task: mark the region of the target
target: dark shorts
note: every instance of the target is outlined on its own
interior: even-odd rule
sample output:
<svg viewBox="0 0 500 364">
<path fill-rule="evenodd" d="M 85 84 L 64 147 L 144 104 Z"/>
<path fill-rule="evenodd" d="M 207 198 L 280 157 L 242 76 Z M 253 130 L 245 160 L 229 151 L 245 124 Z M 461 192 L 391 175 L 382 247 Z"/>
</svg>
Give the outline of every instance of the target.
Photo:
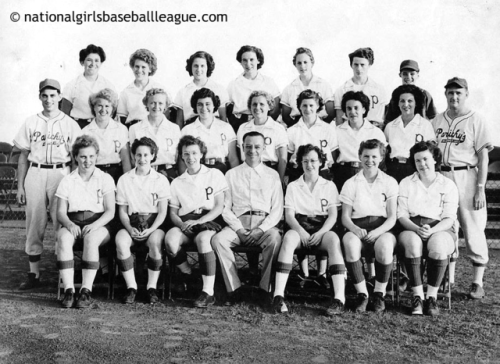
<svg viewBox="0 0 500 364">
<path fill-rule="evenodd" d="M 436 226 L 440 221 L 441 220 L 436 220 L 420 216 L 416 216 L 410 218 L 411 221 L 420 227 L 426 224 L 432 227 Z M 442 231 L 448 234 L 452 237 L 454 241 L 457 239 L 457 234 L 454 230 L 454 226 L 450 227 L 452 228 Z"/>
<path fill-rule="evenodd" d="M 115 186 L 118 182 L 119 177 L 120 178 L 123 173 L 122 163 L 114 163 L 116 164 L 111 164 L 97 165 L 95 166 L 112 177 L 115 183 Z"/>
<path fill-rule="evenodd" d="M 358 173 L 361 169 L 361 167 L 354 167 L 347 163 L 342 165 L 337 163 L 332 166 L 332 169 L 334 178 L 334 182 L 337 188 L 339 193 L 341 192 L 342 188 L 346 181 Z"/>
<path fill-rule="evenodd" d="M 203 231 L 210 230 L 217 232 L 220 232 L 226 225 L 221 214 L 217 218 L 210 222 L 205 223 L 196 225 L 191 228 L 192 234 L 189 234 L 183 233 L 190 238 L 194 238 L 197 234 Z M 192 212 L 179 217 L 184 222 L 190 220 L 197 220 L 208 213 L 210 210 L 202 210 L 201 214 Z"/>
<path fill-rule="evenodd" d="M 416 171 L 412 164 L 408 162 L 404 163 L 400 163 L 396 160 L 392 159 L 388 159 L 386 163 L 386 173 L 396 179 L 397 182 L 400 183 L 402 179 L 413 174 Z"/>
<path fill-rule="evenodd" d="M 71 221 L 82 229 L 86 226 L 98 220 L 104 213 L 96 213 L 89 211 L 79 211 L 77 212 L 69 212 L 67 215 Z M 80 238 L 76 239 L 75 244 L 73 249 L 78 251 L 79 250 L 83 250 L 83 240 L 80 236 Z M 112 230 L 109 223 L 104 226 L 110 234 Z"/>
</svg>

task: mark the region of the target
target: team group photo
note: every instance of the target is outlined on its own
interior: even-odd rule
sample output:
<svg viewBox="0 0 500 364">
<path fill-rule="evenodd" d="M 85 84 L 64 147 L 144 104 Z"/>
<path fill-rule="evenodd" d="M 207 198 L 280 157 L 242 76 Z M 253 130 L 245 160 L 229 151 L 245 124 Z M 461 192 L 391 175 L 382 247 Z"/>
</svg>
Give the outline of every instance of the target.
<svg viewBox="0 0 500 364">
<path fill-rule="evenodd" d="M 489 108 L 482 110 L 477 82 L 465 68 L 441 65 L 439 78 L 429 78 L 427 53 L 411 52 L 387 65 L 379 64 L 383 46 L 359 39 L 332 55 L 342 65 L 342 71 L 324 75 L 324 53 L 317 42 L 298 39 L 272 49 L 273 40 L 241 39 L 240 44 L 208 41 L 186 49 L 169 47 L 181 59 L 169 69 L 188 83 L 178 88 L 159 75 L 165 54 L 160 43 L 148 41 L 138 46 L 119 45 L 127 53 L 118 55 L 95 35 L 72 40 L 76 54 L 66 52 L 61 64 L 79 64 L 78 73 L 37 72 L 37 80 L 22 80 L 31 90 L 25 97 L 33 107 L 17 110 L 22 119 L 10 122 L 2 144 L 8 145 L 1 178 L 4 209 L 0 226 L 6 240 L 2 261 L 9 271 L 0 282 L 6 312 L 16 312 L 9 299 L 35 306 L 43 296 L 43 306 L 75 321 L 90 317 L 99 325 L 109 314 L 109 334 L 117 331 L 126 315 L 140 315 L 147 331 L 168 319 L 163 350 L 145 351 L 143 361 L 133 354 L 122 362 L 155 362 L 291 362 L 370 361 L 366 348 L 343 352 L 334 339 L 315 334 L 331 343 L 316 347 L 314 354 L 289 359 L 272 351 L 255 355 L 230 353 L 209 340 L 197 349 L 190 344 L 182 351 L 185 328 L 210 334 L 212 317 L 229 326 L 227 340 L 231 341 L 261 326 L 266 332 L 280 322 L 288 329 L 305 329 L 305 319 L 315 323 L 315 332 L 340 330 L 364 337 L 362 324 L 384 327 L 391 322 L 397 331 L 416 325 L 419 336 L 430 330 L 439 344 L 439 330 L 449 330 L 442 344 L 446 346 L 455 328 L 446 329 L 455 319 L 457 333 L 471 314 L 491 324 L 482 325 L 481 335 L 488 337 L 480 354 L 448 357 L 458 361 L 494 362 L 497 336 L 488 331 L 498 324 L 496 277 L 500 278 L 496 223 L 499 198 L 499 132 Z M 86 349 L 79 358 L 64 350 L 46 357 L 42 348 L 41 362 L 94 362 Z M 404 360 L 384 343 L 399 341 L 382 333 L 374 352 L 385 351 L 375 362 L 391 362 Z M 424 354 L 410 353 L 409 362 L 443 361 L 445 354 L 431 345 Z M 31 362 L 30 356 L 17 356 L 15 346 L 0 344 L 0 362 Z M 20 319 L 42 317 L 36 308 L 30 317 L 23 307 Z M 287 69 L 288 81 L 275 76 L 274 69 Z M 64 336 L 47 333 L 43 338 L 60 341 Z M 90 349 L 107 345 L 94 337 Z M 379 69 L 392 80 L 372 76 Z M 104 363 L 118 360 L 103 354 Z M 295 335 L 284 346 L 292 349 Z M 123 352 L 123 344 L 110 344 Z M 439 54 L 432 62 L 443 62 Z"/>
</svg>

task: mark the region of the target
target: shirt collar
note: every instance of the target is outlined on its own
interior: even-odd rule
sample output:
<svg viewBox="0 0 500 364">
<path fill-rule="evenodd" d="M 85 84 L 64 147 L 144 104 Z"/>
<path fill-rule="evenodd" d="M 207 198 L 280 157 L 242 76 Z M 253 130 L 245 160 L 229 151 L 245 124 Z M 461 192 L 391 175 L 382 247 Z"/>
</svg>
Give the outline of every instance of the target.
<svg viewBox="0 0 500 364">
<path fill-rule="evenodd" d="M 264 79 L 262 74 L 261 74 L 258 70 L 257 75 L 254 79 L 250 80 L 244 77 L 244 73 L 242 73 L 239 77 L 238 75 L 238 79 L 243 81 L 246 82 L 252 82 L 258 80 L 262 80 Z"/>
<path fill-rule="evenodd" d="M 376 127 L 365 118 L 362 126 L 360 129 L 361 130 L 370 130 L 375 128 Z M 348 120 L 345 120 L 342 124 L 338 126 L 340 129 L 349 130 L 353 130 L 351 126 L 350 125 Z"/>
<path fill-rule="evenodd" d="M 111 119 L 107 126 L 103 130 L 113 129 L 117 129 L 118 127 L 118 126 L 117 122 L 112 119 Z M 95 117 L 89 124 L 89 125 L 85 127 L 89 129 L 87 130 L 96 130 L 100 129 L 97 125 Z"/>
<path fill-rule="evenodd" d="M 307 130 L 309 129 L 303 120 L 302 116 L 296 124 L 299 127 L 303 128 Z M 317 118 L 315 122 L 312 126 L 311 128 L 314 127 L 318 126 L 322 126 L 322 123 L 324 123 L 318 115 Z"/>
<path fill-rule="evenodd" d="M 70 176 L 71 179 L 76 180 L 83 181 L 81 177 L 78 172 L 78 168 L 75 169 L 75 170 L 71 172 L 69 176 Z M 100 178 L 103 172 L 97 167 L 95 167 L 94 171 L 90 179 L 96 179 Z"/>
<path fill-rule="evenodd" d="M 152 167 L 149 174 L 145 176 L 140 176 L 136 175 L 136 168 L 133 168 L 130 172 L 129 170 L 130 178 L 134 179 L 138 177 L 146 177 L 149 179 L 158 179 L 160 178 L 160 174 L 153 168 Z"/>
<path fill-rule="evenodd" d="M 199 175 L 206 174 L 209 172 L 209 168 L 202 164 L 201 165 L 200 171 L 195 175 Z M 176 178 L 178 178 L 182 180 L 188 180 L 192 177 L 190 176 L 186 168 L 186 171 L 181 175 Z"/>
<path fill-rule="evenodd" d="M 60 113 L 56 116 L 55 117 L 50 119 L 45 116 L 44 116 L 43 112 L 41 112 L 37 115 L 46 122 L 53 121 L 51 122 L 56 122 L 62 120 L 64 117 L 65 115 L 61 110 Z"/>
<path fill-rule="evenodd" d="M 264 174 L 265 170 L 264 168 L 268 168 L 267 165 L 266 167 L 262 161 L 255 167 L 251 167 L 245 162 L 241 163 L 243 168 L 252 169 L 260 176 L 261 176 Z"/>
<path fill-rule="evenodd" d="M 444 178 L 445 178 L 441 173 L 437 172 L 436 174 L 436 178 L 431 185 L 434 184 L 444 184 Z M 414 172 L 414 174 L 410 177 L 413 182 L 419 182 L 420 180 L 418 172 Z"/>
<path fill-rule="evenodd" d="M 300 76 L 298 77 L 292 81 L 292 85 L 295 86 L 303 86 L 301 79 L 300 81 Z M 309 86 L 314 83 L 317 83 L 318 81 L 318 77 L 313 74 L 312 78 L 309 84 Z M 304 87 L 306 87 L 305 85 Z"/>
<path fill-rule="evenodd" d="M 258 125 L 261 127 L 270 128 L 274 128 L 275 121 L 274 121 L 272 117 L 268 116 L 268 117 L 266 121 L 263 125 Z M 246 127 L 248 128 L 257 127 L 257 126 L 255 123 L 255 119 L 251 119 L 246 123 Z"/>
<path fill-rule="evenodd" d="M 408 123 L 408 125 L 413 124 L 416 126 L 420 126 L 421 122 L 422 122 L 422 118 L 420 114 L 415 114 L 413 119 Z M 397 126 L 402 125 L 403 123 L 403 121 L 401 115 L 399 115 L 394 121 L 394 125 Z"/>
<path fill-rule="evenodd" d="M 304 178 L 304 174 L 303 174 L 299 177 L 300 178 L 296 180 L 298 185 L 301 187 L 307 186 L 306 185 Z M 316 186 L 319 186 L 327 184 L 328 182 L 326 179 L 320 176 L 319 176 L 318 180 L 316 184 Z"/>
<path fill-rule="evenodd" d="M 363 170 L 361 170 L 356 174 L 355 179 L 355 180 L 360 181 L 367 181 L 363 174 Z M 385 178 L 386 174 L 381 170 L 379 168 L 376 179 L 375 178 L 374 182 L 378 180 L 381 181 Z"/>
<path fill-rule="evenodd" d="M 159 126 L 159 130 L 162 129 L 168 129 L 168 124 L 166 124 L 171 122 L 164 116 L 166 115 L 162 115 L 162 121 L 160 125 Z M 151 126 L 147 117 L 141 121 L 140 124 L 139 124 L 142 129 L 147 129 Z"/>
</svg>

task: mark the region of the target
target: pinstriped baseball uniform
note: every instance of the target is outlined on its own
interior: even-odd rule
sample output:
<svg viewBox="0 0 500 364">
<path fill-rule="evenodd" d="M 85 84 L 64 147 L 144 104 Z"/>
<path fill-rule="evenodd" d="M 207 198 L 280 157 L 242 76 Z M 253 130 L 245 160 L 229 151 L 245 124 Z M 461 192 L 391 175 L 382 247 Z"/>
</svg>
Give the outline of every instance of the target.
<svg viewBox="0 0 500 364">
<path fill-rule="evenodd" d="M 459 191 L 459 208 L 458 219 L 463 230 L 467 247 L 467 253 L 475 266 L 484 266 L 488 261 L 488 247 L 484 231 L 486 227 L 487 217 L 487 209 L 474 210 L 474 194 L 476 190 L 478 172 L 476 167 L 479 161 L 478 154 L 486 147 L 490 152 L 493 148 L 492 143 L 492 134 L 488 132 L 486 122 L 483 117 L 473 111 L 451 120 L 446 111 L 437 115 L 431 122 L 433 126 L 438 144 L 443 154 L 443 165 L 457 167 L 469 166 L 472 168 L 452 171 L 441 173 L 456 183 Z"/>
</svg>

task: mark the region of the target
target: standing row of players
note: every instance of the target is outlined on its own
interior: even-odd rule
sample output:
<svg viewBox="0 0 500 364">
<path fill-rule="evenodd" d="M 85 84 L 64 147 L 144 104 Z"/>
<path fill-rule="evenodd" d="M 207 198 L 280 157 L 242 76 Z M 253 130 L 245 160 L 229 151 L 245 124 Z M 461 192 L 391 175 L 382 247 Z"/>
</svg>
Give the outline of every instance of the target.
<svg viewBox="0 0 500 364">
<path fill-rule="evenodd" d="M 186 70 L 194 79 L 180 90 L 173 99 L 169 91 L 152 77 L 157 72 L 158 62 L 154 53 L 146 49 L 139 49 L 130 56 L 129 64 L 134 74 L 134 81 L 121 92 L 117 109 L 117 114 L 122 122 L 129 126 L 144 119 L 148 113 L 141 102 L 147 91 L 154 88 L 166 90 L 168 107 L 165 114 L 181 128 L 192 121 L 198 116 L 198 111 L 191 108 L 190 100 L 195 91 L 204 87 L 210 89 L 219 97 L 220 103 L 218 114 L 221 120 L 230 122 L 236 132 L 239 126 L 251 117 L 251 111 L 247 103 L 251 91 L 260 90 L 268 92 L 275 101 L 271 116 L 289 126 L 293 125 L 300 117 L 300 112 L 295 102 L 300 92 L 309 89 L 319 92 L 325 103 L 325 108 L 318 115 L 329 124 L 335 119 L 337 125 L 342 123 L 344 114 L 341 107 L 342 96 L 349 91 L 363 91 L 370 99 L 371 106 L 368 112 L 368 121 L 378 124 L 388 123 L 397 117 L 399 108 L 395 99 L 389 100 L 389 96 L 384 87 L 369 77 L 369 70 L 374 62 L 374 52 L 369 48 L 360 48 L 349 54 L 349 63 L 354 75 L 334 91 L 328 82 L 313 74 L 315 59 L 311 50 L 303 47 L 297 49 L 292 60 L 300 76 L 292 82 L 281 92 L 272 78 L 261 73 L 261 69 L 264 64 L 264 55 L 261 49 L 248 45 L 240 48 L 236 55 L 236 59 L 243 69 L 243 73 L 229 84 L 227 88 L 214 81 L 212 75 L 215 69 L 215 63 L 212 56 L 204 51 L 199 51 L 191 55 L 186 62 Z M 83 127 L 93 120 L 92 110 L 87 101 L 90 95 L 106 88 L 116 91 L 112 83 L 99 74 L 100 67 L 107 57 L 102 48 L 91 44 L 80 51 L 79 60 L 84 72 L 65 86 L 62 93 L 68 107 L 62 108 Z M 419 77 L 419 64 L 412 60 L 406 60 L 401 63 L 399 75 L 403 84 L 414 85 Z M 430 94 L 423 90 L 424 94 L 424 103 L 423 116 L 431 120 L 437 113 Z"/>
<path fill-rule="evenodd" d="M 16 137 L 15 143 L 23 152 L 19 161 L 19 200 L 27 203 L 27 252 L 29 256 L 31 273 L 22 288 L 31 288 L 39 283 L 39 263 L 46 221 L 45 208 L 48 199 L 55 222 L 54 192 L 63 176 L 69 171 L 71 145 L 80 131 L 73 121 L 58 110 L 58 103 L 61 99 L 59 83 L 53 80 L 44 80 L 40 85 L 40 96 L 44 109 L 42 113 L 28 119 Z M 491 147 L 484 123 L 478 115 L 467 108 L 465 102 L 468 95 L 467 83 L 464 79 L 452 78 L 445 86 L 449 109 L 433 120 L 435 136 L 444 155 L 444 164 L 442 168 L 457 184 L 462 192 L 459 215 L 465 234 L 469 253 L 474 265 L 474 276 L 470 296 L 483 297 L 482 276 L 487 259 L 487 246 L 482 225 L 486 223 L 484 189 L 489 151 Z M 321 121 L 317 114 L 323 101 L 315 91 L 307 90 L 300 94 L 296 104 L 303 118 L 287 130 L 291 164 L 288 175 L 291 181 L 302 174 L 298 167 L 296 152 L 300 146 L 310 143 L 319 147 L 321 155 L 334 167 L 320 170 L 322 174 L 331 179 L 332 171 L 339 190 L 342 183 L 336 179 L 343 174 L 334 168 L 342 168 L 345 174 L 351 173 L 346 179 L 357 174 L 363 164 L 356 152 L 361 141 L 369 139 L 385 139 L 382 132 L 370 124 L 366 117 L 369 101 L 363 93 L 350 92 L 343 97 L 342 107 L 348 118 L 343 124 L 336 128 Z M 120 129 L 121 125 L 111 120 L 112 102 L 103 96 L 95 98 L 93 104 L 96 120 L 87 127 L 98 126 L 95 133 L 103 139 L 99 144 L 101 151 L 107 148 L 115 153 L 121 166 L 117 163 L 97 164 L 103 169 L 126 170 L 127 141 L 123 147 L 111 137 L 106 141 L 105 134 L 113 136 L 113 129 Z M 406 148 L 401 149 L 407 157 L 395 154 L 392 160 L 396 167 L 408 168 L 409 148 L 417 142 L 425 139 L 419 128 L 425 128 L 428 121 L 415 114 L 415 103 L 420 98 L 410 91 L 400 94 L 399 102 L 402 115 L 394 123 L 399 126 L 401 135 L 408 134 Z M 283 129 L 269 117 L 273 99 L 263 92 L 257 92 L 248 99 L 254 118 L 239 129 L 245 130 L 244 126 L 261 132 L 264 136 L 265 150 L 274 154 L 284 147 L 271 144 L 275 138 L 273 125 Z M 206 134 L 192 135 L 206 141 L 208 149 L 212 149 L 210 136 L 220 122 L 213 114 L 218 99 L 210 90 L 200 89 L 200 98 L 192 97 L 192 105 L 198 109 L 200 116 L 198 120 L 182 129 L 192 129 Z M 146 129 L 154 136 L 169 123 L 165 118 L 161 101 L 164 96 L 153 92 L 146 102 L 161 96 L 160 101 L 151 102 L 148 118 L 135 126 L 137 130 Z M 226 159 L 231 160 L 228 152 L 224 156 L 205 159 L 206 166 L 227 168 Z M 164 162 L 156 168 L 171 178 L 176 171 L 175 165 Z M 287 163 L 278 163 L 284 158 L 278 158 L 278 162 L 267 161 L 268 166 L 284 172 Z M 227 136 L 216 133 L 217 142 L 213 143 L 213 150 L 228 142 Z M 337 150 L 347 156 L 345 162 L 340 162 L 335 154 Z M 383 135 L 379 138 L 362 133 L 367 129 Z M 388 136 L 391 148 L 404 138 L 395 138 L 393 144 Z M 283 172 L 278 174 L 282 183 L 286 179 Z M 338 147 L 334 142 L 337 131 Z M 40 187 L 45 190 L 46 194 L 40 194 Z M 239 146 L 244 150 L 243 140 Z M 388 125 L 386 133 L 391 132 Z"/>
</svg>

